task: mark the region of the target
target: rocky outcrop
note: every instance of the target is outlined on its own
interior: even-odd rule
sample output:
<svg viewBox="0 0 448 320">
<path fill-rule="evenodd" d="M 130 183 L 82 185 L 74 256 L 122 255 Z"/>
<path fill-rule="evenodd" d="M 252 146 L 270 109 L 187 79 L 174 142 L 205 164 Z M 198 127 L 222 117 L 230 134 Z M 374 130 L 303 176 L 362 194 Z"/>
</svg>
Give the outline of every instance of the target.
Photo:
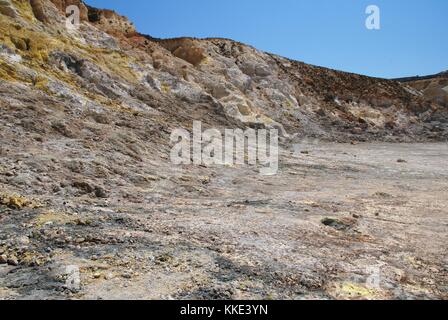
<svg viewBox="0 0 448 320">
<path fill-rule="evenodd" d="M 103 10 L 95 8 L 88 6 L 88 20 L 92 23 L 96 25 L 102 30 L 106 32 L 117 36 L 122 35 L 128 36 L 136 33 L 133 23 L 129 21 L 127 17 L 122 16 L 118 14 L 112 10 Z"/>
<path fill-rule="evenodd" d="M 406 84 L 422 93 L 427 101 L 433 102 L 446 108 L 448 108 L 448 72 L 445 71 L 435 75 L 426 76 L 422 77 L 414 77 L 397 79 L 397 80 Z"/>
<path fill-rule="evenodd" d="M 90 22 L 100 27 L 103 31 L 114 34 L 124 34 L 126 35 L 135 33 L 135 29 L 130 21 L 125 17 L 119 15 L 111 10 L 102 10 L 87 6 L 82 0 L 29 0 L 34 14 L 37 19 L 42 22 L 48 23 L 55 20 L 57 16 L 64 17 L 67 15 L 67 8 L 70 6 L 75 6 L 79 8 L 80 18 L 81 21 Z"/>
<path fill-rule="evenodd" d="M 80 19 L 83 21 L 88 21 L 88 10 L 86 6 L 82 0 L 51 0 L 51 1 L 62 14 L 64 15 L 66 14 L 66 10 L 68 7 L 73 5 L 78 7 L 80 11 Z"/>
<path fill-rule="evenodd" d="M 34 16 L 36 19 L 46 24 L 53 24 L 57 25 L 59 22 L 63 22 L 66 15 L 66 10 L 65 1 L 51 0 L 29 0 Z M 67 3 L 72 3 L 76 5 L 80 8 L 80 18 L 82 17 L 82 13 L 83 3 L 80 1 L 67 1 Z"/>
<path fill-rule="evenodd" d="M 201 47 L 199 43 L 195 39 L 191 38 L 174 38 L 176 39 L 158 40 L 154 40 L 163 47 L 170 51 L 173 55 L 195 66 L 197 66 L 207 58 L 205 49 Z"/>
<path fill-rule="evenodd" d="M 48 16 L 46 13 L 45 6 L 43 0 L 30 0 L 30 2 L 35 18 L 42 22 L 48 22 Z"/>
<path fill-rule="evenodd" d="M 186 61 L 195 66 L 199 65 L 206 57 L 204 53 L 204 49 L 197 47 L 191 46 L 187 47 L 181 46 L 174 51 L 173 54 L 175 56 Z"/>
</svg>

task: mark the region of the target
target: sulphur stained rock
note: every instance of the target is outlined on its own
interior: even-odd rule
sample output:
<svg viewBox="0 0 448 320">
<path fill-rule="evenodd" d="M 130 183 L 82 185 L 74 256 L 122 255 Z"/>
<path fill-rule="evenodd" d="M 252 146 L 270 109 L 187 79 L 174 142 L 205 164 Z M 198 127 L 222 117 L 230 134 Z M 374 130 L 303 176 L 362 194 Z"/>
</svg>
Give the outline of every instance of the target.
<svg viewBox="0 0 448 320">
<path fill-rule="evenodd" d="M 11 36 L 10 39 L 11 41 L 18 50 L 23 51 L 27 51 L 29 48 L 30 39 L 13 36 Z"/>
</svg>

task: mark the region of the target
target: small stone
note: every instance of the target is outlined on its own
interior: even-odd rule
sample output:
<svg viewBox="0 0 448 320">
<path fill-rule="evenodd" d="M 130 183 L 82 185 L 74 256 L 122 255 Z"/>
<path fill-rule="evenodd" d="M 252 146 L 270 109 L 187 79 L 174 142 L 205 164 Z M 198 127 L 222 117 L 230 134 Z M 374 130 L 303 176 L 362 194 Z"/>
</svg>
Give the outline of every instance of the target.
<svg viewBox="0 0 448 320">
<path fill-rule="evenodd" d="M 114 275 L 112 273 L 108 273 L 105 275 L 105 279 L 108 280 L 110 280 L 114 278 Z"/>
<path fill-rule="evenodd" d="M 400 163 L 407 163 L 407 161 L 403 159 L 398 159 L 397 162 Z"/>
<path fill-rule="evenodd" d="M 86 241 L 85 238 L 79 237 L 81 238 L 77 238 L 75 242 L 78 244 L 84 243 Z"/>
<path fill-rule="evenodd" d="M 75 220 L 75 224 L 81 226 L 87 226 L 92 224 L 92 221 L 88 219 L 80 218 Z"/>
<path fill-rule="evenodd" d="M 9 39 L 11 39 L 11 41 L 18 50 L 24 51 L 28 50 L 28 45 L 26 39 L 24 39 L 17 37 L 13 36 Z"/>
<path fill-rule="evenodd" d="M 207 177 L 202 177 L 201 179 L 201 183 L 204 185 L 206 185 L 210 183 L 210 177 L 206 176 Z"/>
<path fill-rule="evenodd" d="M 321 223 L 326 226 L 331 227 L 337 230 L 342 231 L 350 229 L 354 223 L 348 219 L 347 219 L 326 218 L 325 218 L 321 220 Z"/>
<path fill-rule="evenodd" d="M 0 264 L 5 264 L 9 261 L 8 260 L 6 255 L 0 255 Z"/>
<path fill-rule="evenodd" d="M 29 237 L 25 236 L 21 236 L 23 237 L 19 237 L 17 240 L 18 243 L 22 245 L 28 245 L 30 242 Z"/>
<path fill-rule="evenodd" d="M 15 257 L 14 256 L 10 257 L 8 260 L 7 258 L 7 263 L 12 266 L 18 266 L 19 264 L 18 259 Z"/>
<path fill-rule="evenodd" d="M 100 187 L 96 187 L 95 190 L 95 196 L 99 198 L 108 198 L 108 194 L 104 189 Z"/>
</svg>

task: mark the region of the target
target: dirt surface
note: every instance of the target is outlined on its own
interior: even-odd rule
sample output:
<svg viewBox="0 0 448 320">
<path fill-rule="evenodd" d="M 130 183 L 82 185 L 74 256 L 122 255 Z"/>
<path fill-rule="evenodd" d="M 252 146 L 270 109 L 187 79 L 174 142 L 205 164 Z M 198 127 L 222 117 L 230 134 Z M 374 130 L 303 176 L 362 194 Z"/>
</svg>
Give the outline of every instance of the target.
<svg viewBox="0 0 448 320">
<path fill-rule="evenodd" d="M 307 141 L 281 153 L 279 174 L 271 177 L 260 176 L 256 167 L 173 167 L 167 162 L 144 161 L 141 172 L 157 169 L 157 176 L 137 188 L 116 187 L 107 200 L 85 195 L 68 199 L 60 196 L 35 197 L 18 210 L 12 205 L 0 207 L 0 251 L 7 260 L 17 259 L 18 265 L 0 264 L 0 299 L 42 298 L 75 299 L 301 299 L 319 298 L 376 299 L 448 298 L 448 166 L 448 145 L 444 143 L 424 144 L 397 144 L 375 143 L 353 145 L 312 143 Z M 67 266 L 80 267 L 81 288 L 67 288 Z"/>
</svg>

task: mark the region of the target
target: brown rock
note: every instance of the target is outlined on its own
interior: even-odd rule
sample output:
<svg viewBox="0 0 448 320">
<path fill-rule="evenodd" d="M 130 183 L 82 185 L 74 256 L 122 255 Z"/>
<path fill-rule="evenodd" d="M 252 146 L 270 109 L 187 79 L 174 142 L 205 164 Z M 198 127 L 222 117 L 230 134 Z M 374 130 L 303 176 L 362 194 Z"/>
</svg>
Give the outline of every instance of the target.
<svg viewBox="0 0 448 320">
<path fill-rule="evenodd" d="M 10 37 L 11 41 L 17 49 L 23 51 L 27 51 L 29 48 L 29 39 L 25 39 L 13 36 Z"/>
<path fill-rule="evenodd" d="M 196 47 L 184 47 L 182 46 L 178 48 L 173 52 L 173 55 L 190 63 L 195 66 L 199 65 L 206 57 L 204 53 L 204 49 Z"/>
<path fill-rule="evenodd" d="M 45 14 L 44 7 L 42 0 L 30 0 L 30 4 L 32 8 L 35 18 L 42 22 L 48 22 L 48 20 Z"/>
<path fill-rule="evenodd" d="M 17 16 L 17 12 L 13 6 L 10 0 L 0 0 L 0 13 L 4 15 L 8 16 L 12 18 L 16 18 Z"/>
</svg>

